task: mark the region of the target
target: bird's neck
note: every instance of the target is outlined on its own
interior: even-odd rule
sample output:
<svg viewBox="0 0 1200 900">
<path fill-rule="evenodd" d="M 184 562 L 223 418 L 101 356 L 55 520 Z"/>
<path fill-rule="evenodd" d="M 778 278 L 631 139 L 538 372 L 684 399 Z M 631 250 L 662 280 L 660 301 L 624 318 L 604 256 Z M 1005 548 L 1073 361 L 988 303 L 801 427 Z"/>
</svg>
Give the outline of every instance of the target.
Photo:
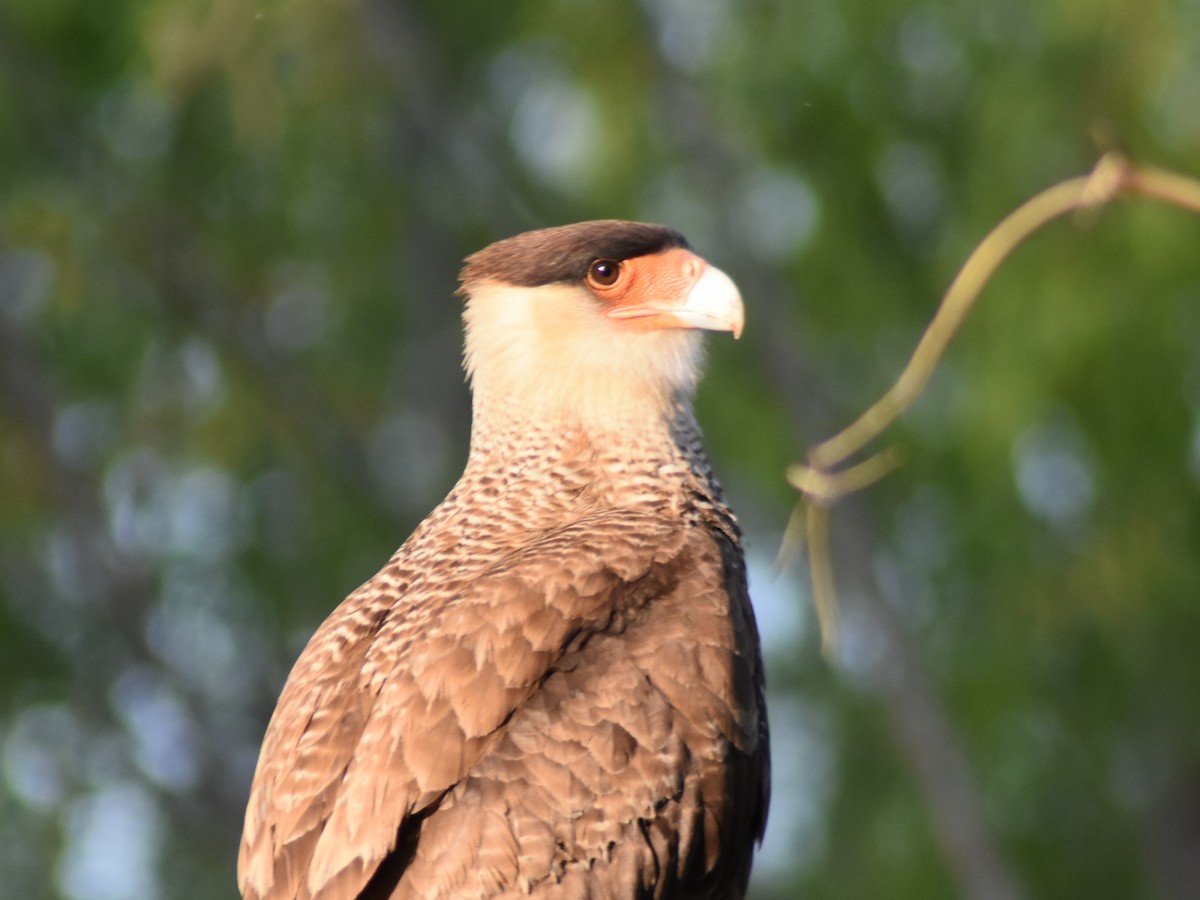
<svg viewBox="0 0 1200 900">
<path fill-rule="evenodd" d="M 694 490 L 693 483 L 707 479 L 707 462 L 699 445 L 699 431 L 689 404 L 681 401 L 651 415 L 632 409 L 628 415 L 613 414 L 597 421 L 584 413 L 547 419 L 529 415 L 520 408 L 491 408 L 475 419 L 470 458 L 463 479 L 464 486 L 482 486 L 490 490 L 529 494 L 548 506 L 600 507 L 605 506 L 668 506 L 679 501 L 680 495 Z"/>
<path fill-rule="evenodd" d="M 680 403 L 666 415 L 636 422 L 618 417 L 603 426 L 585 420 L 539 419 L 494 406 L 473 422 L 470 456 L 464 472 L 450 494 L 409 540 L 414 547 L 521 546 L 533 535 L 604 511 L 626 509 L 710 525 L 737 540 L 738 528 L 707 462 L 690 404 Z"/>
</svg>

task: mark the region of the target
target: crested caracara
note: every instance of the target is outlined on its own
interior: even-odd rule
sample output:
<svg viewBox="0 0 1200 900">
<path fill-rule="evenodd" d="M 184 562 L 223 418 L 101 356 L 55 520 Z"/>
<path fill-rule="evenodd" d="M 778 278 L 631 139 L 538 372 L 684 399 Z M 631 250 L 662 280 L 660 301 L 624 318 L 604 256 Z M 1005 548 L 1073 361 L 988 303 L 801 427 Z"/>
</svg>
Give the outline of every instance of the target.
<svg viewBox="0 0 1200 900">
<path fill-rule="evenodd" d="M 762 661 L 746 580 L 739 528 L 705 457 L 691 403 L 703 356 L 700 329 L 740 333 L 744 311 L 731 279 L 690 251 L 681 234 L 661 226 L 601 220 L 535 231 L 497 242 L 468 258 L 462 273 L 466 334 L 465 364 L 473 389 L 470 460 L 453 490 L 375 576 L 350 595 L 318 629 L 292 669 L 266 733 L 249 798 L 237 873 L 243 895 L 258 900 L 381 898 L 591 898 L 595 900 L 739 898 L 745 894 L 754 844 L 762 838 L 767 812 L 769 771 Z"/>
</svg>

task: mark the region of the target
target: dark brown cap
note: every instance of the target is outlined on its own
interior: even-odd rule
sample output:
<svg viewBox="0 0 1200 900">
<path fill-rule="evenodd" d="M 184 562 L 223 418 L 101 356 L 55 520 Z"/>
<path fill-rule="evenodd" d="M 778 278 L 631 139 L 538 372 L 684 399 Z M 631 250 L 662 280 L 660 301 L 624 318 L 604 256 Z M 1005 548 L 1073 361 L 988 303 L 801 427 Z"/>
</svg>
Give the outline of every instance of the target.
<svg viewBox="0 0 1200 900">
<path fill-rule="evenodd" d="M 460 277 L 464 287 L 483 281 L 495 281 L 518 286 L 533 287 L 559 282 L 583 280 L 592 261 L 599 259 L 623 260 L 677 247 L 688 248 L 687 240 L 679 232 L 661 225 L 618 220 L 598 220 L 525 232 L 494 243 L 468 257 Z"/>
</svg>

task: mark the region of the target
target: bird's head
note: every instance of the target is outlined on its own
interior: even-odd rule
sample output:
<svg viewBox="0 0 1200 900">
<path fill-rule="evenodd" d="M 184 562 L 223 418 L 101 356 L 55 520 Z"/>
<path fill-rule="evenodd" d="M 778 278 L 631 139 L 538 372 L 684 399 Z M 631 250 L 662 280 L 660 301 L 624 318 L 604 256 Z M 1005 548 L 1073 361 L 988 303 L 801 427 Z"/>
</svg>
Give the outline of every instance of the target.
<svg viewBox="0 0 1200 900">
<path fill-rule="evenodd" d="M 502 240 L 467 258 L 460 291 L 466 296 L 466 368 L 472 381 L 476 411 L 504 409 L 511 415 L 558 416 L 615 423 L 664 412 L 690 400 L 702 362 L 701 330 L 728 331 L 740 336 L 743 322 L 742 301 L 731 279 L 691 251 L 682 235 L 664 226 L 604 220 L 533 231 Z"/>
</svg>

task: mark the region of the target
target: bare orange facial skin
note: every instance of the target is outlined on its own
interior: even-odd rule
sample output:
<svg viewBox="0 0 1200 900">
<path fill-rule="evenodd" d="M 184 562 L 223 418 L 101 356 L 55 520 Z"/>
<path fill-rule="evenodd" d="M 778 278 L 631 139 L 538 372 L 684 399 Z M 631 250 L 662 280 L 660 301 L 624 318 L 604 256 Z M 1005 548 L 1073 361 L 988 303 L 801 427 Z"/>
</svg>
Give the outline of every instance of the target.
<svg viewBox="0 0 1200 900">
<path fill-rule="evenodd" d="M 690 251 L 680 248 L 673 248 L 665 251 L 620 261 L 597 260 L 590 266 L 586 280 L 588 287 L 608 308 L 607 314 L 612 318 L 626 320 L 631 329 L 644 330 L 680 326 L 671 320 L 670 313 L 685 304 L 690 291 L 708 266 L 706 261 Z"/>
<path fill-rule="evenodd" d="M 727 276 L 690 251 L 680 248 L 673 249 L 619 261 L 604 259 L 595 260 L 589 268 L 585 281 L 587 286 L 604 305 L 606 316 L 633 330 L 642 331 L 670 328 L 681 328 L 730 331 L 737 337 L 742 329 L 742 304 L 736 288 Z"/>
</svg>

